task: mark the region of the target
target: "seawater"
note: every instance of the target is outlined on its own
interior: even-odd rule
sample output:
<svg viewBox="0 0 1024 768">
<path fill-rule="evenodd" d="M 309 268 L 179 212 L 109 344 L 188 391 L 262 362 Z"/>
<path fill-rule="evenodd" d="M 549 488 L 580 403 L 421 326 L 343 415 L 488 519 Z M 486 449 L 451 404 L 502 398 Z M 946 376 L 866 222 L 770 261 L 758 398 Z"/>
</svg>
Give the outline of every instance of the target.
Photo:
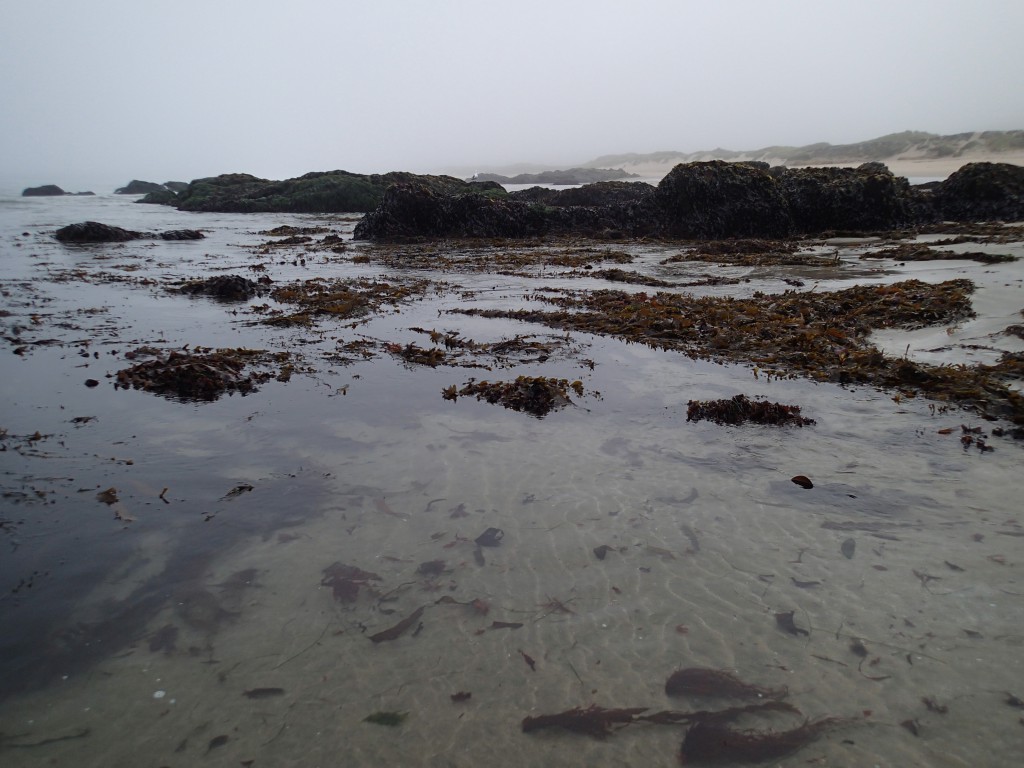
<svg viewBox="0 0 1024 768">
<path fill-rule="evenodd" d="M 928 766 L 1009 765 L 1024 747 L 1020 708 L 1024 627 L 1018 443 L 992 438 L 993 453 L 961 447 L 961 426 L 992 428 L 972 415 L 886 392 L 756 376 L 750 367 L 717 365 L 609 339 L 451 313 L 452 309 L 528 306 L 539 287 L 601 288 L 600 281 L 545 270 L 530 277 L 385 268 L 351 259 L 367 246 L 350 242 L 356 216 L 189 214 L 117 197 L 0 200 L 0 388 L 4 450 L 0 454 L 0 757 L 4 765 L 153 766 L 198 764 L 476 766 L 673 764 L 685 728 L 636 724 L 601 740 L 557 730 L 522 733 L 522 718 L 589 706 L 690 710 L 736 705 L 734 701 L 668 698 L 663 682 L 678 667 L 728 668 L 747 681 L 788 690 L 805 717 L 839 716 L 846 722 L 785 761 L 854 765 Z M 233 273 L 283 282 L 320 277 L 428 278 L 436 290 L 360 325 L 327 320 L 301 330 L 261 326 L 249 306 L 187 297 L 171 289 L 183 279 Z M 129 350 L 140 347 L 244 347 L 300 353 L 309 370 L 212 403 L 185 403 L 112 386 Z M 333 354 L 348 341 L 427 344 L 416 328 L 450 332 L 484 342 L 530 333 L 570 351 L 507 369 L 411 367 L 388 355 L 342 364 Z M 1009 318 L 1018 265 L 864 266 L 862 244 L 842 244 L 840 263 L 813 276 L 819 290 L 861 282 L 970 277 L 979 283 L 980 328 L 991 334 L 993 314 Z M 540 374 L 581 381 L 587 396 L 541 419 L 466 398 L 446 402 L 440 390 L 469 381 Z M 817 423 L 804 429 L 730 428 L 686 421 L 686 402 L 742 394 L 798 405 Z M 681 283 L 713 268 L 751 281 L 706 293 L 782 291 L 782 277 L 809 278 L 800 268 L 748 269 L 660 263 L 672 247 L 622 244 L 639 270 Z M 205 240 L 64 247 L 52 237 L 58 227 L 87 219 L 143 231 L 200 228 Z M 297 259 L 295 250 L 261 252 L 265 231 L 281 225 L 326 227 L 346 238 L 347 252 Z M 355 603 L 336 601 L 324 573 L 335 562 L 372 572 Z M 416 624 L 394 641 L 369 640 L 423 607 Z M 959 351 L 979 345 L 968 327 L 940 330 Z M 784 730 L 803 720 L 781 717 L 743 720 L 743 726 Z M 405 715 L 396 727 L 366 721 L 376 711 Z M 473 544 L 490 527 L 504 532 L 497 548 Z M 800 634 L 782 630 L 774 617 L 790 611 Z M 883 339 L 893 355 L 903 353 L 904 336 Z M 905 354 L 936 354 L 928 339 Z M 813 479 L 813 490 L 790 482 L 799 473 Z M 119 500 L 110 506 L 98 497 L 110 488 Z"/>
</svg>

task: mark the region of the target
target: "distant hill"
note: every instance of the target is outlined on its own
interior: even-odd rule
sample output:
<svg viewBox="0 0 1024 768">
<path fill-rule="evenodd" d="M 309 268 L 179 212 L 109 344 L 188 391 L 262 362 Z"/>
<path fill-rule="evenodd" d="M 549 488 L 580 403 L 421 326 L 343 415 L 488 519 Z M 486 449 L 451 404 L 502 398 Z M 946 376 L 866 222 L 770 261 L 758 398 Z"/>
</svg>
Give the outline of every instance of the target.
<svg viewBox="0 0 1024 768">
<path fill-rule="evenodd" d="M 473 181 L 492 181 L 501 184 L 530 184 L 573 185 L 588 184 L 598 182 L 620 180 L 636 176 L 621 169 L 610 169 L 602 167 L 588 167 L 586 168 L 573 168 L 565 170 L 550 170 L 537 173 L 523 173 L 513 176 L 506 176 L 494 173 L 478 173 L 473 177 Z"/>
<path fill-rule="evenodd" d="M 856 164 L 871 161 L 903 160 L 910 161 L 992 156 L 1007 153 L 1024 153 L 1024 130 L 963 133 L 945 136 L 919 131 L 904 131 L 853 144 L 836 145 L 819 143 L 797 147 L 787 146 L 771 146 L 753 150 L 737 151 L 720 148 L 689 153 L 670 151 L 641 154 L 633 153 L 602 156 L 582 165 L 587 168 L 621 167 L 630 168 L 710 160 L 745 161 L 761 161 L 776 165 L 800 166 L 805 165 Z"/>
</svg>

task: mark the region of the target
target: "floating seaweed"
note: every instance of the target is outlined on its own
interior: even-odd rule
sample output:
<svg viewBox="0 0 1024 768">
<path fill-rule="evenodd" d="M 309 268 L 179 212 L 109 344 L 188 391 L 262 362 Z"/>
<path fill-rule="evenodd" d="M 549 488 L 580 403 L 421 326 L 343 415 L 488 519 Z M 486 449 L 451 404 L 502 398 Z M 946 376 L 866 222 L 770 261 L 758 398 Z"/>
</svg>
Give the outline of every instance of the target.
<svg viewBox="0 0 1024 768">
<path fill-rule="evenodd" d="M 738 394 L 731 398 L 711 401 L 688 401 L 687 421 L 709 420 L 718 424 L 739 425 L 749 422 L 757 424 L 778 426 L 791 425 L 801 427 L 815 424 L 815 420 L 800 416 L 801 410 L 799 406 L 750 400 L 745 394 Z"/>
<path fill-rule="evenodd" d="M 162 652 L 168 656 L 176 650 L 176 643 L 179 633 L 178 627 L 172 624 L 167 624 L 149 636 L 149 640 L 148 647 L 151 652 Z"/>
<path fill-rule="evenodd" d="M 470 380 L 459 390 L 453 385 L 441 391 L 445 399 L 454 401 L 459 396 L 472 396 L 492 404 L 500 404 L 509 409 L 529 413 L 540 418 L 556 410 L 572 404 L 568 390 L 572 389 L 576 394 L 582 396 L 583 388 L 579 381 L 570 382 L 566 380 L 540 376 L 535 377 L 520 376 L 511 382 L 495 382 Z"/>
<path fill-rule="evenodd" d="M 469 700 L 472 696 L 472 692 L 460 691 L 450 695 L 451 702 L 457 703 Z"/>
<path fill-rule="evenodd" d="M 236 349 L 203 350 L 197 349 L 192 352 L 172 351 L 165 356 L 159 355 L 155 358 L 118 371 L 115 378 L 115 388 L 127 389 L 134 388 L 185 401 L 212 401 L 227 393 L 249 394 L 256 391 L 259 385 L 271 379 L 276 374 L 265 369 L 243 373 L 248 365 L 287 361 L 289 353 L 279 353 L 272 356 L 261 350 Z"/>
<path fill-rule="evenodd" d="M 788 695 L 788 688 L 774 689 L 751 684 L 744 682 L 734 675 L 726 671 L 706 668 L 686 668 L 672 673 L 666 682 L 665 691 L 668 696 L 715 696 L 735 698 L 767 698 L 780 699 Z"/>
<path fill-rule="evenodd" d="M 815 721 L 806 721 L 799 727 L 786 731 L 735 730 L 712 720 L 697 721 L 687 732 L 681 745 L 680 756 L 682 764 L 756 763 L 784 757 L 800 749 L 813 741 L 826 731 L 837 726 L 842 722 L 839 718 L 828 717 Z"/>
<path fill-rule="evenodd" d="M 371 581 L 378 581 L 382 578 L 374 573 L 363 570 L 357 567 L 336 562 L 322 571 L 324 576 L 320 585 L 331 587 L 334 598 L 340 602 L 353 602 L 357 600 L 360 588 L 369 588 L 372 592 Z"/>
</svg>

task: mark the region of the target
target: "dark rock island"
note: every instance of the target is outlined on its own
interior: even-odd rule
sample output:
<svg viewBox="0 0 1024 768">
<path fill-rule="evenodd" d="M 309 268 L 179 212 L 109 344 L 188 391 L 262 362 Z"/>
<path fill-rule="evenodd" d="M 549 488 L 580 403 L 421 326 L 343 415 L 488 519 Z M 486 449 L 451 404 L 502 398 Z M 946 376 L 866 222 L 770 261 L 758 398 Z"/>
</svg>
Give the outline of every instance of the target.
<svg viewBox="0 0 1024 768">
<path fill-rule="evenodd" d="M 63 196 L 69 195 L 90 196 L 96 194 L 90 191 L 73 193 L 67 192 L 57 185 L 50 184 L 37 187 L 24 188 L 21 196 L 30 197 Z"/>
</svg>

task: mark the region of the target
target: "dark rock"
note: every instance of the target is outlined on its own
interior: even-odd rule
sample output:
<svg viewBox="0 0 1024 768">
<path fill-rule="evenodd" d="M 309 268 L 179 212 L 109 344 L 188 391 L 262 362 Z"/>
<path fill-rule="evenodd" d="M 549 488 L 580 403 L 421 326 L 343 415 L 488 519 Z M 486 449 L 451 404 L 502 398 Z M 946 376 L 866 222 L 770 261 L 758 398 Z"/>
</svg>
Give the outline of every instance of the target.
<svg viewBox="0 0 1024 768">
<path fill-rule="evenodd" d="M 998 220 L 1009 221 L 1024 221 L 1024 167 L 1005 163 L 980 162 L 965 165 L 943 182 L 933 194 L 938 211 L 944 218 L 959 221 Z"/>
<path fill-rule="evenodd" d="M 199 230 L 183 229 L 181 230 L 173 230 L 162 232 L 159 236 L 164 240 L 174 241 L 183 240 L 192 240 L 203 239 L 205 236 Z"/>
<path fill-rule="evenodd" d="M 69 194 L 57 185 L 51 185 L 38 186 L 24 189 L 21 196 L 60 196 Z"/>
<path fill-rule="evenodd" d="M 134 195 L 144 195 L 153 192 L 158 192 L 166 189 L 165 185 L 151 182 L 136 180 L 132 180 L 127 186 L 115 189 L 115 194 Z"/>
<path fill-rule="evenodd" d="M 137 203 L 150 204 L 173 205 L 177 203 L 177 193 L 168 189 L 161 189 L 161 190 L 150 192 L 140 199 L 136 201 Z"/>
<path fill-rule="evenodd" d="M 92 221 L 72 224 L 57 230 L 55 235 L 57 240 L 67 243 L 83 243 L 120 242 L 137 239 L 143 237 L 141 233 Z"/>
<path fill-rule="evenodd" d="M 776 168 L 771 171 L 787 202 L 795 231 L 803 233 L 816 233 L 830 230 L 849 231 L 865 231 L 891 229 L 911 224 L 921 216 L 919 193 L 914 192 L 905 178 L 894 176 L 883 163 L 872 162 L 863 164 L 857 168 L 804 168 L 796 169 Z"/>
<path fill-rule="evenodd" d="M 505 190 L 496 184 L 472 184 L 450 176 L 431 176 L 400 172 L 366 175 L 337 171 L 309 173 L 297 178 L 274 182 L 245 174 L 230 174 L 194 180 L 170 202 L 181 210 L 227 212 L 276 212 L 321 213 L 364 212 L 373 210 L 381 203 L 386 188 L 397 183 L 416 183 L 438 193 L 453 194 L 476 192 L 489 196 L 504 196 Z"/>
<path fill-rule="evenodd" d="M 179 181 L 167 181 L 162 185 L 167 189 L 176 192 L 182 191 L 188 188 L 188 183 Z"/>
<path fill-rule="evenodd" d="M 655 189 L 652 185 L 642 182 L 604 181 L 568 189 L 558 190 L 541 187 L 534 187 L 508 194 L 511 199 L 538 202 L 555 207 L 578 206 L 594 206 L 635 203 L 643 204 L 651 202 Z"/>
<path fill-rule="evenodd" d="M 655 202 L 659 209 L 664 234 L 671 237 L 691 238 L 750 237 L 783 237 L 792 233 L 793 225 L 788 203 L 778 182 L 766 171 L 746 164 L 711 161 L 677 165 L 661 182 L 655 193 Z"/>
<path fill-rule="evenodd" d="M 203 280 L 194 281 L 187 283 L 180 288 L 181 292 L 191 295 L 204 295 L 227 301 L 235 301 L 246 300 L 255 296 L 260 291 L 256 283 L 238 275 L 220 275 Z"/>
</svg>

